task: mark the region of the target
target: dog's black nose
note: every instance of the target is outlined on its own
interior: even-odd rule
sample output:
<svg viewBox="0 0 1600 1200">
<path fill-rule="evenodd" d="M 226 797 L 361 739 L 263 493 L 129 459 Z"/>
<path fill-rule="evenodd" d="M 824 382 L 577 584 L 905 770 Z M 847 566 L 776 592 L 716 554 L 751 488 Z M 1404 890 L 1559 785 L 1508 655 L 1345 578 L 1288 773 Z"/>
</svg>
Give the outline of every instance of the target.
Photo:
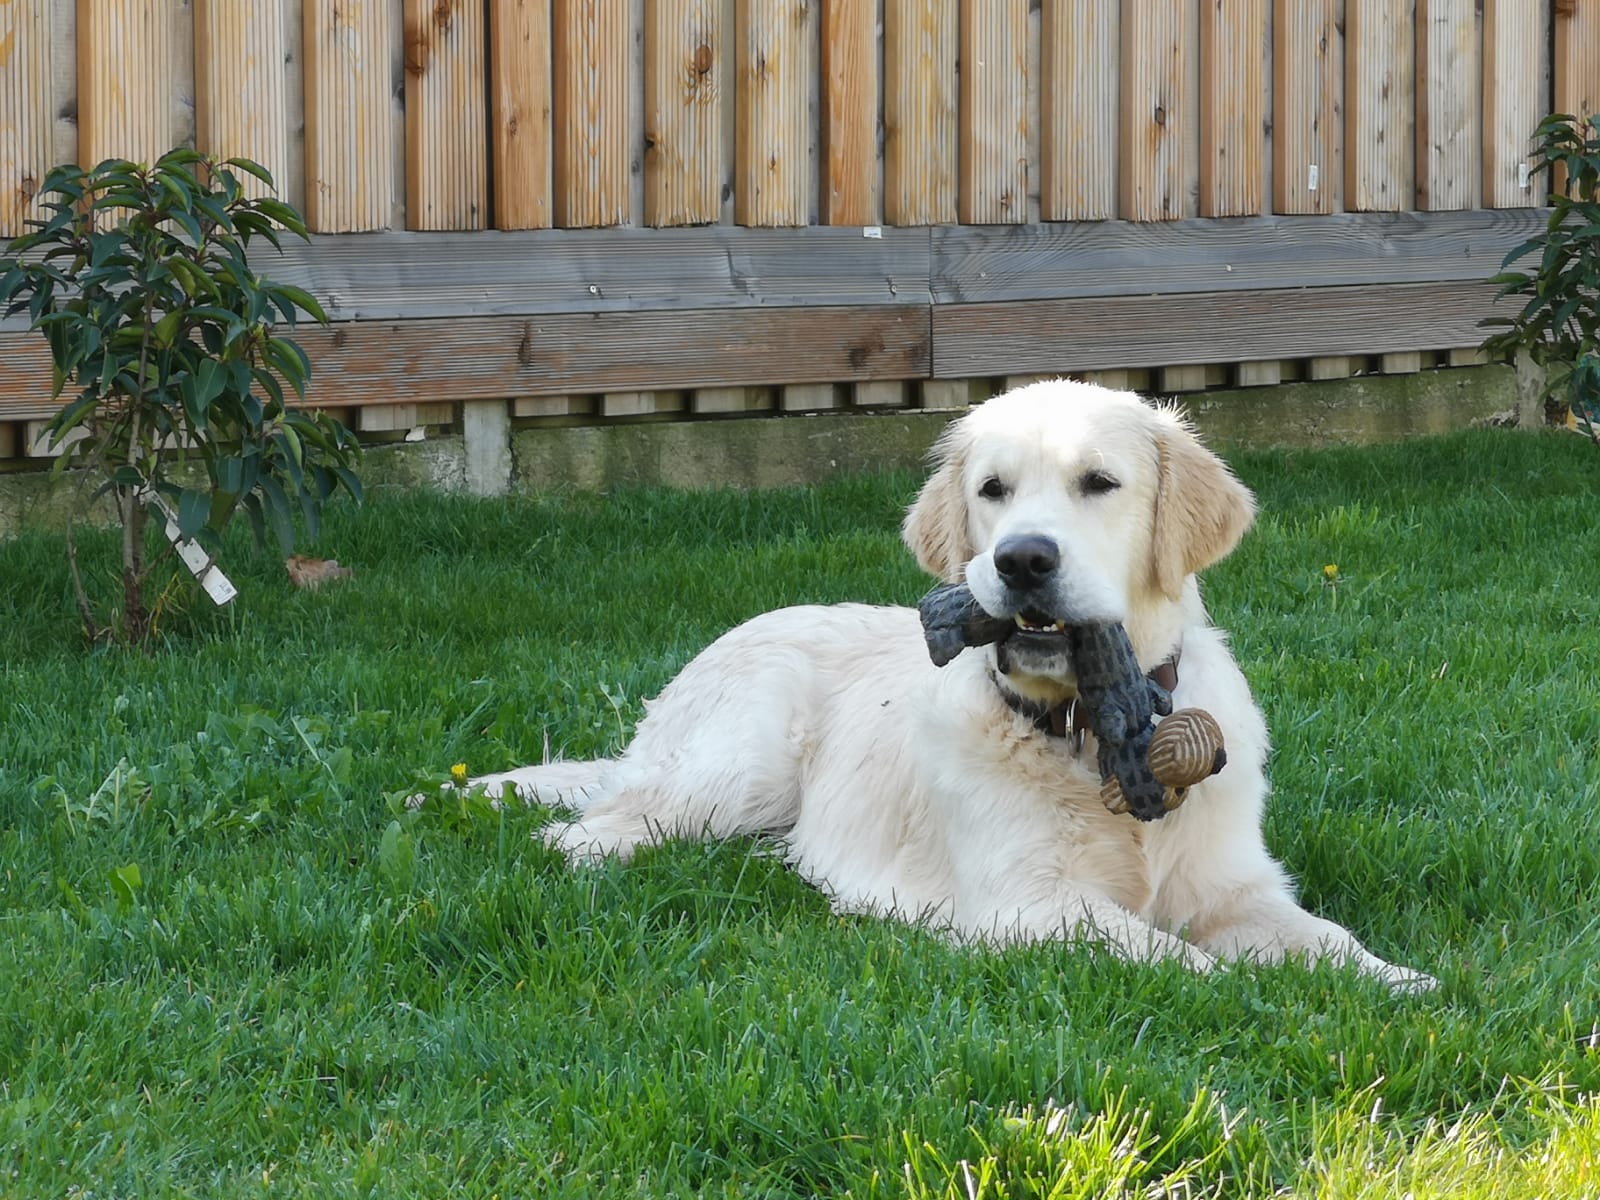
<svg viewBox="0 0 1600 1200">
<path fill-rule="evenodd" d="M 1009 587 L 1020 590 L 1030 590 L 1044 583 L 1056 571 L 1060 561 L 1059 547 L 1052 539 L 1039 535 L 1022 535 L 1003 539 L 996 548 L 993 556 L 996 570 Z"/>
</svg>

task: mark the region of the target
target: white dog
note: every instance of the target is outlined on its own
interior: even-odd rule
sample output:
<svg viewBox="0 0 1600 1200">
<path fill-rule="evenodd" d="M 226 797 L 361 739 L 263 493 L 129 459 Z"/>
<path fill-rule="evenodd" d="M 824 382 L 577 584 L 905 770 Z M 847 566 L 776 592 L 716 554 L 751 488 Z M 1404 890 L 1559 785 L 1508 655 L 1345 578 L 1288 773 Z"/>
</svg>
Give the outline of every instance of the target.
<svg viewBox="0 0 1600 1200">
<path fill-rule="evenodd" d="M 662 838 L 779 834 L 789 862 L 840 908 L 935 923 L 960 937 L 996 941 L 1066 937 L 1094 940 L 1131 959 L 1176 958 L 1199 970 L 1225 959 L 1331 958 L 1401 987 L 1427 987 L 1430 978 L 1374 957 L 1346 929 L 1302 910 L 1261 836 L 1268 734 L 1244 678 L 1202 605 L 1194 574 L 1229 553 L 1253 520 L 1253 497 L 1177 416 L 1120 391 L 1057 380 L 1028 386 L 991 400 L 952 424 L 933 453 L 937 468 L 904 519 L 903 538 L 925 569 L 948 583 L 964 579 L 989 615 L 1015 619 L 1016 631 L 998 645 L 964 650 L 944 669 L 932 666 L 915 610 L 850 604 L 788 608 L 758 616 L 714 641 L 651 703 L 632 743 L 618 760 L 549 763 L 475 781 L 577 809 L 580 817 L 548 835 L 574 860 L 619 855 Z M 1176 663 L 1175 706 L 1208 709 L 1226 734 L 1227 764 L 1166 818 L 1146 824 L 1103 807 L 1092 741 L 1051 732 L 1049 714 L 1074 700 L 1074 673 L 1061 624 L 1121 621 L 1144 668 Z"/>
</svg>

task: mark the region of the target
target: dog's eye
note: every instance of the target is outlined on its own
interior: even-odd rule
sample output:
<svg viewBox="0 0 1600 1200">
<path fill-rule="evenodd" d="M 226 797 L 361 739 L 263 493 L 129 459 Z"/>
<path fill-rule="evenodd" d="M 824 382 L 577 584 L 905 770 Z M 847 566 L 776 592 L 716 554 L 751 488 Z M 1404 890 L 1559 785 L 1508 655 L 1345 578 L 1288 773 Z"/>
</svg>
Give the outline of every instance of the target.
<svg viewBox="0 0 1600 1200">
<path fill-rule="evenodd" d="M 1083 493 L 1090 496 L 1102 495 L 1115 490 L 1121 486 L 1118 479 L 1106 472 L 1095 470 L 1087 473 L 1080 479 L 1080 486 Z"/>
<path fill-rule="evenodd" d="M 1006 487 L 998 477 L 988 477 L 979 488 L 979 495 L 987 499 L 1002 499 L 1006 493 Z"/>
</svg>

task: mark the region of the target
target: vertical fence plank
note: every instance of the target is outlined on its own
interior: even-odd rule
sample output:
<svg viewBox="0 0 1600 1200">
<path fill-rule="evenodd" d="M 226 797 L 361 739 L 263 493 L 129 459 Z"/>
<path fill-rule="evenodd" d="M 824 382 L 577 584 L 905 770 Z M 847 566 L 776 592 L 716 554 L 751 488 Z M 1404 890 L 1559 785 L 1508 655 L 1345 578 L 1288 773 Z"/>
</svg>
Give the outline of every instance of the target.
<svg viewBox="0 0 1600 1200">
<path fill-rule="evenodd" d="M 1555 6 L 1554 68 L 1555 110 L 1582 118 L 1600 114 L 1600 4 L 1595 0 L 1558 0 Z"/>
<path fill-rule="evenodd" d="M 957 60 L 959 42 L 955 5 L 947 0 L 884 0 L 885 146 L 885 220 L 894 225 L 928 225 L 954 222 L 957 214 L 958 101 Z"/>
<path fill-rule="evenodd" d="M 277 194 L 287 195 L 289 162 L 288 112 L 283 0 L 266 0 L 245 6 L 234 0 L 195 0 L 196 144 L 199 151 L 221 157 L 242 156 L 259 163 L 272 174 Z M 245 194 L 258 197 L 273 191 L 245 173 L 238 176 Z"/>
<path fill-rule="evenodd" d="M 1184 14 L 1181 6 L 1168 0 L 1125 0 L 1121 36 L 1120 212 L 1124 219 L 1141 221 L 1177 219 L 1183 215 L 1184 130 L 1187 114 L 1189 56 L 1184 45 Z"/>
<path fill-rule="evenodd" d="M 1103 221 L 1117 214 L 1117 75 L 1121 0 L 1046 0 L 1040 18 L 1040 126 L 1040 212 L 1046 221 Z"/>
<path fill-rule="evenodd" d="M 1454 210 L 1475 207 L 1479 182 L 1478 153 L 1479 148 L 1480 58 L 1477 0 L 1417 0 L 1417 207 L 1424 210 Z"/>
<path fill-rule="evenodd" d="M 151 163 L 171 147 L 172 25 L 177 15 L 170 0 L 78 0 L 77 48 L 80 152 L 87 166 L 112 156 Z"/>
<path fill-rule="evenodd" d="M 303 0 L 305 80 L 306 214 L 310 227 L 323 233 L 382 230 L 390 224 L 394 194 L 394 155 L 392 138 L 390 48 L 393 26 L 390 6 L 383 0 Z"/>
<path fill-rule="evenodd" d="M 52 28 L 49 0 L 13 0 L 0 4 L 0 240 L 23 234 L 25 221 L 42 217 L 35 198 L 52 162 L 53 113 L 51 109 Z"/>
<path fill-rule="evenodd" d="M 1540 12 L 1524 0 L 1484 0 L 1483 55 L 1483 205 L 1493 208 L 1524 207 L 1537 205 L 1541 197 L 1529 175 L 1533 132 L 1543 114 L 1540 94 L 1541 58 L 1546 41 Z"/>
<path fill-rule="evenodd" d="M 1412 207 L 1415 190 L 1415 0 L 1348 0 L 1346 19 L 1346 206 L 1353 211 L 1402 211 Z"/>
<path fill-rule="evenodd" d="M 1041 213 L 1044 220 L 1104 220 L 1117 214 L 1117 148 L 1119 105 L 1118 71 L 1121 0 L 1044 0 L 1041 16 Z"/>
<path fill-rule="evenodd" d="M 878 151 L 880 96 L 878 25 L 877 5 L 871 0 L 823 0 L 821 49 L 823 169 L 820 212 L 822 222 L 835 225 L 872 225 L 882 221 L 882 172 Z"/>
<path fill-rule="evenodd" d="M 491 146 L 493 167 L 493 221 L 496 228 L 507 230 L 545 228 L 551 225 L 552 161 L 551 0 L 491 0 L 489 45 Z"/>
<path fill-rule="evenodd" d="M 970 0 L 960 6 L 960 59 L 959 82 L 960 130 L 958 161 L 958 216 L 963 223 L 1024 223 L 1027 219 L 1027 0 Z"/>
<path fill-rule="evenodd" d="M 487 191 L 485 8 L 481 0 L 404 0 L 405 76 L 406 222 L 413 230 L 472 230 L 486 227 Z"/>
<path fill-rule="evenodd" d="M 722 130 L 724 99 L 718 62 L 727 51 L 721 6 L 714 0 L 649 0 L 646 7 L 645 82 L 645 222 L 653 227 L 713 223 L 719 218 L 724 168 Z"/>
<path fill-rule="evenodd" d="M 1273 36 L 1273 207 L 1276 212 L 1296 214 L 1326 214 L 1338 211 L 1343 180 L 1343 137 L 1340 108 L 1343 91 L 1344 36 L 1339 16 L 1340 0 L 1275 0 Z"/>
<path fill-rule="evenodd" d="M 1201 112 L 1199 209 L 1202 216 L 1215 217 L 1259 214 L 1262 209 L 1266 175 L 1264 131 L 1267 78 L 1264 51 L 1267 38 L 1267 0 L 1207 0 L 1200 7 Z"/>
<path fill-rule="evenodd" d="M 77 72 L 77 14 L 75 5 L 54 0 L 45 0 L 52 15 L 51 32 L 52 47 L 49 97 L 48 105 L 55 117 L 50 156 L 51 163 L 86 162 L 87 156 L 81 151 L 79 134 Z"/>
<path fill-rule="evenodd" d="M 553 13 L 555 149 L 554 162 L 555 223 L 562 227 L 593 227 L 625 224 L 629 215 L 629 159 L 628 96 L 629 33 L 627 0 L 555 0 Z"/>
<path fill-rule="evenodd" d="M 768 0 L 739 6 L 735 218 L 741 225 L 796 226 L 808 224 L 811 218 L 810 125 L 808 109 L 811 80 L 815 77 L 814 60 L 815 39 L 810 0 Z"/>
</svg>

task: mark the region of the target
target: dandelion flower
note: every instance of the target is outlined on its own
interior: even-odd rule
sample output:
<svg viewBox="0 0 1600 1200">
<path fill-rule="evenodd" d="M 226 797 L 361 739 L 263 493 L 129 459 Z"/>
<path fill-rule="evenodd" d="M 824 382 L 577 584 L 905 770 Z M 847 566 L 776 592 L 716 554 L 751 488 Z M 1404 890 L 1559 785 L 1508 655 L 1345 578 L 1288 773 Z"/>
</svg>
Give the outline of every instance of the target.
<svg viewBox="0 0 1600 1200">
<path fill-rule="evenodd" d="M 458 763 L 451 766 L 450 771 L 451 780 L 458 786 L 463 786 L 467 783 L 468 775 L 466 763 Z"/>
</svg>

